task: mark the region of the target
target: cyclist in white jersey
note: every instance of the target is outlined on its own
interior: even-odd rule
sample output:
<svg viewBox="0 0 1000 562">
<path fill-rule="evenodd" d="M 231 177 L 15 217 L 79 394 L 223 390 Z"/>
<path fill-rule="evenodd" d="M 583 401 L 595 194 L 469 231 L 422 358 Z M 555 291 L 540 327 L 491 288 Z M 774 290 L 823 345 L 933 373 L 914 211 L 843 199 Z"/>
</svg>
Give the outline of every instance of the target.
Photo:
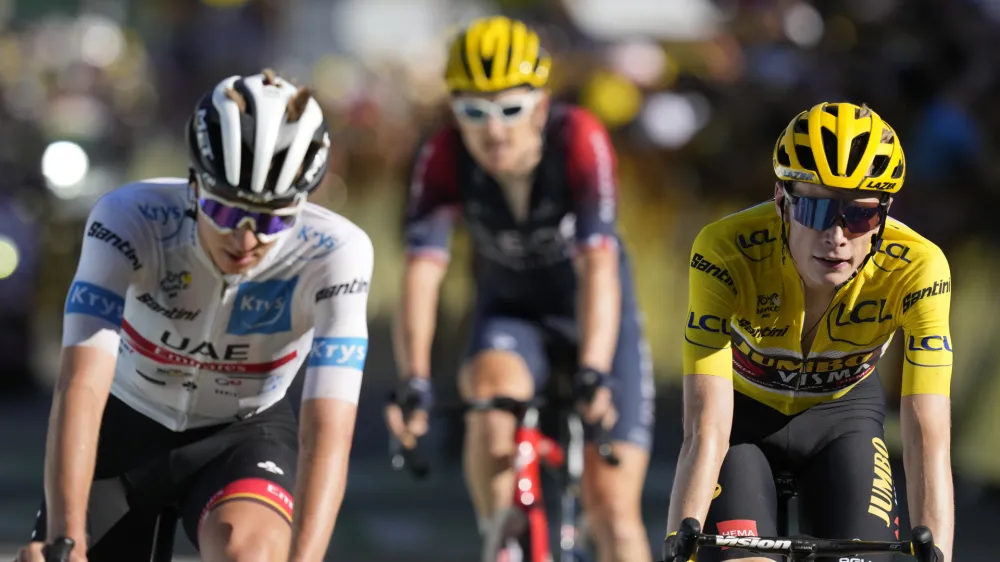
<svg viewBox="0 0 1000 562">
<path fill-rule="evenodd" d="M 343 497 L 367 343 L 366 306 L 374 253 L 367 234 L 348 220 L 305 200 L 326 173 L 330 141 L 322 111 L 310 94 L 267 71 L 259 75 L 227 78 L 201 99 L 187 129 L 191 166 L 189 179 L 155 179 L 127 185 L 100 198 L 87 221 L 79 265 L 66 299 L 61 369 L 53 404 L 46 449 L 45 496 L 31 544 L 20 551 L 19 561 L 41 561 L 44 542 L 70 538 L 76 545 L 71 560 L 148 560 L 156 518 L 165 506 L 177 506 L 186 532 L 205 561 L 262 560 L 322 561 Z M 285 393 L 299 369 L 306 366 L 299 431 Z"/>
</svg>

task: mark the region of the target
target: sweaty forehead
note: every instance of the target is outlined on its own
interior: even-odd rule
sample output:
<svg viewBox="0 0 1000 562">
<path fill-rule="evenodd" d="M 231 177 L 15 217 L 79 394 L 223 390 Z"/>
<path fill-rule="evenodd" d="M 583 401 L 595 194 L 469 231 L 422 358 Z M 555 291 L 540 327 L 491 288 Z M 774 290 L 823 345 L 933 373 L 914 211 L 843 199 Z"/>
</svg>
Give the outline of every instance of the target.
<svg viewBox="0 0 1000 562">
<path fill-rule="evenodd" d="M 874 196 L 869 192 L 858 190 L 853 190 L 832 188 L 816 184 L 801 182 L 793 182 L 789 191 L 793 195 L 798 196 L 847 200 L 852 200 L 866 202 L 874 202 L 879 200 L 878 197 Z"/>
</svg>

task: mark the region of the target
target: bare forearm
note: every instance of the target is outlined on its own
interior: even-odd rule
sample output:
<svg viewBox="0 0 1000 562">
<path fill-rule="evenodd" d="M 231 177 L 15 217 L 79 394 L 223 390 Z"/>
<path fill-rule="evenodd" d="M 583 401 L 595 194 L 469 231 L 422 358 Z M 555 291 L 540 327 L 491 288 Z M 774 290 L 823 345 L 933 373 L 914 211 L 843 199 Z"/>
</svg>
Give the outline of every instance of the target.
<svg viewBox="0 0 1000 562">
<path fill-rule="evenodd" d="M 621 299 L 621 288 L 618 269 L 617 256 L 614 252 L 605 250 L 600 254 L 590 255 L 586 257 L 581 268 L 577 307 L 581 331 L 580 364 L 607 372 L 610 371 L 617 343 L 620 325 Z"/>
<path fill-rule="evenodd" d="M 320 561 L 325 555 L 345 493 L 350 449 L 350 441 L 339 443 L 332 430 L 316 428 L 303 438 L 300 443 L 296 489 L 294 495 L 294 517 L 291 562 Z"/>
<path fill-rule="evenodd" d="M 708 512 L 720 469 L 728 448 L 728 439 L 695 439 L 685 440 L 678 461 L 677 468 L 671 494 L 667 525 L 668 532 L 677 530 L 683 518 L 692 517 L 703 523 Z"/>
<path fill-rule="evenodd" d="M 950 443 L 950 402 L 947 397 L 927 394 L 904 396 L 901 405 L 901 423 L 904 446 L 904 465 L 907 483 L 907 495 L 910 519 L 912 526 L 925 525 L 932 531 L 936 545 L 942 550 L 947 560 L 951 560 L 954 531 L 954 492 L 951 466 Z"/>
<path fill-rule="evenodd" d="M 46 454 L 44 475 L 48 518 L 47 531 L 49 537 L 68 536 L 79 540 L 85 536 L 86 517 L 90 488 L 93 479 L 98 438 L 102 414 L 108 398 L 108 390 L 85 383 L 78 377 L 63 386 L 61 380 L 54 396 L 46 444 Z"/>
<path fill-rule="evenodd" d="M 394 348 L 397 364 L 403 375 L 417 374 L 427 376 L 430 372 L 430 356 L 436 325 L 436 317 L 440 284 L 444 273 L 444 266 L 432 262 L 416 261 L 409 264 L 404 275 L 403 289 L 397 316 L 393 329 L 394 333 Z"/>
</svg>

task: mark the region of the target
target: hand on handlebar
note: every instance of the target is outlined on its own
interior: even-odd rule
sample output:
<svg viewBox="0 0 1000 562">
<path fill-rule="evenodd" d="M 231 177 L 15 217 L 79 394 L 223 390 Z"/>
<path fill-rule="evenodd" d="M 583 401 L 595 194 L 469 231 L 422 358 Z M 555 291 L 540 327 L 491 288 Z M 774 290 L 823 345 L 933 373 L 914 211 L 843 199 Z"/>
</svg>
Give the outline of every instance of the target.
<svg viewBox="0 0 1000 562">
<path fill-rule="evenodd" d="M 417 439 L 425 435 L 428 429 L 428 412 L 434 403 L 434 394 L 432 384 L 428 377 L 410 376 L 400 382 L 396 390 L 391 392 L 385 408 L 385 414 L 387 425 L 390 431 L 406 449 L 413 449 L 416 445 Z"/>
<path fill-rule="evenodd" d="M 577 405 L 577 410 L 585 423 L 592 424 L 600 423 L 604 428 L 609 429 L 613 427 L 617 421 L 618 414 L 613 404 L 612 398 L 611 379 L 610 375 L 589 367 L 583 367 L 574 375 L 573 386 L 574 401 Z"/>
<path fill-rule="evenodd" d="M 14 562 L 88 562 L 83 548 L 75 548 L 75 542 L 70 539 L 58 539 L 52 543 L 33 542 L 19 550 L 17 557 Z"/>
<path fill-rule="evenodd" d="M 680 531 L 670 532 L 665 539 L 661 549 L 661 558 L 660 562 L 693 562 L 697 549 L 696 537 L 701 531 L 700 523 L 696 519 L 690 518 L 686 518 L 681 522 Z"/>
<path fill-rule="evenodd" d="M 945 562 L 945 558 L 943 552 L 934 544 L 931 531 L 925 526 L 914 527 L 911 533 L 911 544 L 912 554 L 920 562 Z"/>
</svg>

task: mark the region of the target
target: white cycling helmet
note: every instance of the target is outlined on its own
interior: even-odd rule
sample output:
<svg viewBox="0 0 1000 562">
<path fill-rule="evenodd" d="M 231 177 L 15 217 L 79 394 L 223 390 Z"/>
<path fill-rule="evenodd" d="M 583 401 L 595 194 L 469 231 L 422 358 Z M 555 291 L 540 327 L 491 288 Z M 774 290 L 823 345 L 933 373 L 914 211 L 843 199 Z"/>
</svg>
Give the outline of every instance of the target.
<svg viewBox="0 0 1000 562">
<path fill-rule="evenodd" d="M 328 130 L 321 108 L 307 88 L 299 88 L 275 75 L 272 70 L 265 70 L 260 74 L 245 77 L 232 76 L 222 81 L 210 92 L 201 98 L 188 125 L 188 143 L 192 168 L 201 187 L 221 196 L 262 203 L 305 196 L 318 186 L 328 168 L 330 140 Z"/>
</svg>

